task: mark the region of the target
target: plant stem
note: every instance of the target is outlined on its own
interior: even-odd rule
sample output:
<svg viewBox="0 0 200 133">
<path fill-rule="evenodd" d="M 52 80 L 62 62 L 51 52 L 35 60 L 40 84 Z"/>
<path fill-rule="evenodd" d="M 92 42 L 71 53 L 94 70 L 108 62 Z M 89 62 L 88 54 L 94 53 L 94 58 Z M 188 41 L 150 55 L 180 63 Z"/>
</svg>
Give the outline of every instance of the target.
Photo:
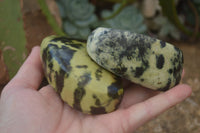
<svg viewBox="0 0 200 133">
<path fill-rule="evenodd" d="M 192 31 L 188 30 L 180 21 L 178 17 L 178 15 L 176 9 L 174 0 L 159 0 L 160 4 L 162 8 L 162 10 L 165 16 L 167 16 L 170 21 L 181 31 L 185 34 L 189 36 L 190 36 L 192 35 Z"/>
<path fill-rule="evenodd" d="M 122 0 L 120 7 L 111 15 L 107 17 L 102 18 L 102 20 L 106 20 L 111 19 L 118 15 L 124 8 L 126 6 L 128 5 L 126 4 L 132 3 L 136 0 Z"/>
<path fill-rule="evenodd" d="M 67 36 L 66 35 L 59 27 L 57 23 L 54 18 L 50 12 L 45 0 L 38 0 L 38 2 L 42 11 L 47 18 L 48 23 L 49 23 L 57 35 L 63 36 Z"/>
</svg>

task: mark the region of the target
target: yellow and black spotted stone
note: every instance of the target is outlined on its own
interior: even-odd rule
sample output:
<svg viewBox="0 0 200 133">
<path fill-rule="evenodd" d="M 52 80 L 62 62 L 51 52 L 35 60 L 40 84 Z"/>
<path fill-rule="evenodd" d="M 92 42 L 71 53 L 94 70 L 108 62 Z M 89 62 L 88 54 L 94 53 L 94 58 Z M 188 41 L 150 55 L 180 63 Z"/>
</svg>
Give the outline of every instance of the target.
<svg viewBox="0 0 200 133">
<path fill-rule="evenodd" d="M 92 114 L 99 114 L 108 113 L 114 111 L 120 103 L 123 95 L 123 89 L 122 89 L 119 77 L 115 76 L 111 73 L 103 69 L 98 65 L 94 62 L 92 60 L 88 55 L 86 51 L 86 44 L 75 40 L 71 40 L 65 37 L 49 36 L 44 39 L 41 45 L 41 57 L 46 77 L 50 85 L 59 93 L 61 98 L 69 105 L 74 108 L 85 113 Z"/>
<path fill-rule="evenodd" d="M 117 75 L 130 80 L 143 86 L 156 90 L 166 91 L 176 85 L 180 82 L 183 66 L 183 56 L 182 51 L 178 48 L 170 44 L 160 40 L 143 35 L 129 32 L 130 31 L 123 31 L 114 29 L 106 28 L 102 28 L 100 27 L 93 31 L 88 38 L 87 43 L 87 51 L 91 58 L 100 65 L 106 69 Z"/>
</svg>

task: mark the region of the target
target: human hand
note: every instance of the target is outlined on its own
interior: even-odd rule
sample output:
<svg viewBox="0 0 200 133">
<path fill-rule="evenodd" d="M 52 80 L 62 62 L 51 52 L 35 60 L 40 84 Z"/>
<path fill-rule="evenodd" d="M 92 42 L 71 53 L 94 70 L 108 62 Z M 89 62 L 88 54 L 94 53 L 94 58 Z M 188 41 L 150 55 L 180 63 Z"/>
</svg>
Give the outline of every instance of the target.
<svg viewBox="0 0 200 133">
<path fill-rule="evenodd" d="M 166 110 L 187 98 L 191 93 L 191 88 L 186 85 L 179 85 L 165 92 L 161 93 L 132 84 L 128 84 L 124 85 L 125 89 L 125 93 L 122 101 L 118 109 L 111 113 L 99 115 L 86 115 L 69 107 L 67 104 L 63 103 L 51 86 L 45 86 L 38 91 L 38 89 L 43 77 L 43 73 L 41 61 L 39 56 L 40 54 L 40 47 L 35 47 L 32 52 L 13 79 L 6 85 L 2 92 L 0 99 L 0 129 L 1 133 L 91 133 L 108 133 L 112 132 L 117 133 L 124 133 L 133 132 L 137 128 Z"/>
</svg>

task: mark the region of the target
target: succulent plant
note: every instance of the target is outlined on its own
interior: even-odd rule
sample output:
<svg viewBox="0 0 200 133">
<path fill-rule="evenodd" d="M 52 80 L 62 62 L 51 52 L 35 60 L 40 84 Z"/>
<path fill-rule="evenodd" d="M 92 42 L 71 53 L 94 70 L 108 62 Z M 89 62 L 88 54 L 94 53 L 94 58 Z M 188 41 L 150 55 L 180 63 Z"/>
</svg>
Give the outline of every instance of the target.
<svg viewBox="0 0 200 133">
<path fill-rule="evenodd" d="M 144 23 L 144 19 L 142 15 L 138 9 L 135 6 L 131 5 L 126 7 L 120 12 L 120 13 L 113 18 L 111 19 L 105 20 L 105 24 L 103 24 L 108 26 L 106 27 L 109 27 L 119 29 L 128 30 L 132 32 L 140 33 L 144 33 L 147 29 L 145 24 Z M 115 4 L 113 10 L 113 11 L 106 10 L 102 11 L 102 17 L 105 18 L 109 16 L 111 16 L 111 14 L 117 10 L 120 6 L 119 4 Z"/>
<path fill-rule="evenodd" d="M 95 7 L 86 0 L 58 0 L 57 3 L 60 10 L 61 17 L 63 18 L 63 27 L 65 32 L 71 37 L 83 39 L 86 39 L 90 32 L 90 26 L 97 21 L 97 18 L 94 12 L 95 11 Z"/>
<path fill-rule="evenodd" d="M 154 21 L 155 24 L 158 31 L 158 36 L 161 38 L 167 38 L 165 37 L 170 36 L 175 39 L 178 40 L 180 39 L 180 32 L 178 30 L 166 17 L 162 16 L 159 16 L 155 18 Z"/>
</svg>

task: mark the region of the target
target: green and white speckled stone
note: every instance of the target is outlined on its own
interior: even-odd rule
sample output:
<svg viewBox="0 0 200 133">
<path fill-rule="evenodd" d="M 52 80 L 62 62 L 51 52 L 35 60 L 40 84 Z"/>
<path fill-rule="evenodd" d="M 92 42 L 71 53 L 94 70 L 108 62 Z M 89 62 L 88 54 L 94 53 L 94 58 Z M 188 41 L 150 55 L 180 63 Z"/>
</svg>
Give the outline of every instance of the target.
<svg viewBox="0 0 200 133">
<path fill-rule="evenodd" d="M 104 28 L 98 28 L 92 32 L 87 41 L 87 51 L 90 57 L 97 63 L 101 66 L 115 74 L 121 77 L 128 79 L 133 82 L 152 89 L 157 90 L 165 91 L 171 88 L 176 85 L 180 82 L 183 66 L 183 56 L 182 51 L 178 48 L 170 44 L 163 41 L 140 34 L 132 33 L 128 31 L 123 31 L 114 29 Z"/>
</svg>

